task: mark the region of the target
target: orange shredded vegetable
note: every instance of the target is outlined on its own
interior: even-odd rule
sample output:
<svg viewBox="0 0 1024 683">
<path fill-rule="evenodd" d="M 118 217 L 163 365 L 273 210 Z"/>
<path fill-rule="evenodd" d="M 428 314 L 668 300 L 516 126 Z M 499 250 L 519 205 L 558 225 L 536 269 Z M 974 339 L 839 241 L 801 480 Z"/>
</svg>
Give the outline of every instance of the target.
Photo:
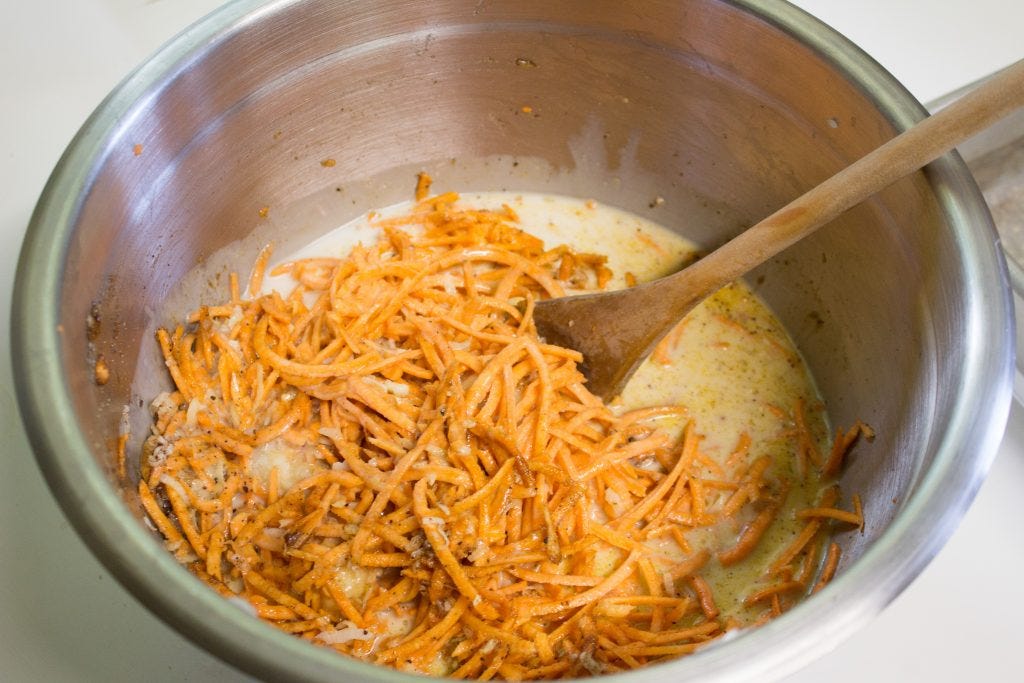
<svg viewBox="0 0 1024 683">
<path fill-rule="evenodd" d="M 154 400 L 154 431 L 143 446 L 138 494 L 147 514 L 179 561 L 221 593 L 249 599 L 260 618 L 341 653 L 405 670 L 463 678 L 561 678 L 631 669 L 690 653 L 734 628 L 763 622 L 823 585 L 838 568 L 839 546 L 827 541 L 831 525 L 863 525 L 859 499 L 854 514 L 836 507 L 835 490 L 798 515 L 804 529 L 772 556 L 770 572 L 740 600 L 756 615 L 748 624 L 726 614 L 707 571 L 713 566 L 739 564 L 762 546 L 787 491 L 746 434 L 723 467 L 704 455 L 692 421 L 677 442 L 656 427 L 659 416 L 686 414 L 674 406 L 618 414 L 588 391 L 574 351 L 548 345 L 536 334 L 529 311 L 537 298 L 560 295 L 569 280 L 598 288 L 611 276 L 602 257 L 550 248 L 518 228 L 511 208 L 492 211 L 457 208 L 455 193 L 427 197 L 431 179 L 423 174 L 417 184 L 415 209 L 407 216 L 377 221 L 383 235 L 378 245 L 358 246 L 345 258 L 299 260 L 274 269 L 298 282 L 291 294 L 259 293 L 271 252 L 261 250 L 246 295 L 232 276 L 229 300 L 193 313 L 186 324 L 157 333 L 174 389 Z M 792 443 L 802 469 L 822 465 L 798 405 Z M 864 425 L 840 435 L 824 466 L 833 476 Z M 719 547 L 704 548 L 692 533 L 726 524 L 737 531 Z"/>
</svg>

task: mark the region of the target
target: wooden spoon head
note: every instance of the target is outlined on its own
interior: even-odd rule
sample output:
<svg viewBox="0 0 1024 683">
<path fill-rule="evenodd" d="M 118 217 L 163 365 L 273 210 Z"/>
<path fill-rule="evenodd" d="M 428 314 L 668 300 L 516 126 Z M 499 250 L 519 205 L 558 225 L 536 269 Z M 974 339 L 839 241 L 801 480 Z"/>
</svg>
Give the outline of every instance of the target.
<svg viewBox="0 0 1024 683">
<path fill-rule="evenodd" d="M 667 330 L 666 326 L 655 321 L 668 316 L 677 321 L 682 313 L 666 313 L 666 302 L 656 300 L 657 289 L 641 286 L 625 290 L 565 297 L 537 302 L 533 316 L 539 335 L 548 343 L 577 350 L 584 356 L 579 370 L 587 377 L 587 387 L 591 392 L 607 401 L 620 394 L 629 379 Z"/>
</svg>

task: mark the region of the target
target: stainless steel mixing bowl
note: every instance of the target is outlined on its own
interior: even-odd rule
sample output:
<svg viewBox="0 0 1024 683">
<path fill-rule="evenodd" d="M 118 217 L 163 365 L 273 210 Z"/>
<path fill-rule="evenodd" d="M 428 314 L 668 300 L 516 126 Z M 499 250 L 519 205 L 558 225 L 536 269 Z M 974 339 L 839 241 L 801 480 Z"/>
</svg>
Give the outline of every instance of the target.
<svg viewBox="0 0 1024 683">
<path fill-rule="evenodd" d="M 440 187 L 555 191 L 595 198 L 653 218 L 711 248 L 918 119 L 925 111 L 894 79 L 844 38 L 787 4 L 768 0 L 653 0 L 645 3 L 450 0 L 436 3 L 395 1 L 232 3 L 183 33 L 128 77 L 89 119 L 62 158 L 37 206 L 21 255 L 13 307 L 12 344 L 21 409 L 41 467 L 68 517 L 105 565 L 150 608 L 208 650 L 259 676 L 275 679 L 398 681 L 408 676 L 346 659 L 280 633 L 225 602 L 180 568 L 142 521 L 131 483 L 122 489 L 116 478 L 113 443 L 130 426 L 128 474 L 133 481 L 149 397 L 165 382 L 151 331 L 164 317 L 224 291 L 223 273 L 231 267 L 246 271 L 261 240 L 271 237 L 284 244 L 309 238 L 368 208 L 408 198 L 416 169 L 430 169 Z M 841 484 L 864 498 L 868 523 L 863 533 L 842 535 L 844 561 L 832 586 L 769 625 L 675 662 L 625 675 L 621 679 L 766 679 L 791 671 L 831 648 L 884 607 L 918 573 L 951 533 L 988 470 L 1008 413 L 1013 362 L 1013 318 L 1005 271 L 986 206 L 960 160 L 952 154 L 877 196 L 759 270 L 750 279 L 788 326 L 804 353 L 837 425 L 862 418 L 878 431 L 873 443 L 860 445 Z M 102 353 L 112 373 L 104 387 L 94 384 L 92 361 Z"/>
</svg>

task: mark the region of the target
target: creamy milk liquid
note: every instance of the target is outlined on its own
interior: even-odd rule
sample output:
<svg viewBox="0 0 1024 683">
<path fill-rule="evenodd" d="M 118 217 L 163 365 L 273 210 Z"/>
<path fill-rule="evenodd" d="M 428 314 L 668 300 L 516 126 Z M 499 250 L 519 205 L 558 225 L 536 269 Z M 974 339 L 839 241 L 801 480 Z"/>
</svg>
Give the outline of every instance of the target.
<svg viewBox="0 0 1024 683">
<path fill-rule="evenodd" d="M 810 375 L 784 328 L 769 310 L 744 284 L 735 284 L 720 291 L 689 314 L 675 338 L 668 364 L 648 360 L 637 372 L 621 397 L 621 410 L 667 404 L 686 406 L 687 416 L 661 420 L 661 426 L 677 434 L 691 418 L 701 438 L 700 451 L 722 464 L 745 432 L 751 439 L 750 459 L 771 455 L 774 475 L 794 481 L 784 506 L 771 530 L 748 560 L 725 569 L 712 562 L 701 573 L 714 588 L 718 605 L 724 614 L 742 614 L 742 600 L 781 546 L 798 533 L 805 523 L 794 518 L 794 510 L 810 506 L 818 489 L 817 477 L 800 478 L 796 473 L 791 433 L 793 409 L 799 399 L 804 403 L 809 429 L 823 450 L 828 431 L 824 411 Z M 671 231 L 635 215 L 587 200 L 539 194 L 491 192 L 462 194 L 457 207 L 498 209 L 505 203 L 519 215 L 519 228 L 544 240 L 546 249 L 565 243 L 578 252 L 605 254 L 614 276 L 608 288 L 625 288 L 628 274 L 641 283 L 673 272 L 694 259 L 695 246 Z M 372 220 L 407 214 L 413 205 L 408 201 L 356 219 L 292 253 L 274 255 L 267 272 L 276 265 L 303 258 L 345 256 L 357 243 L 374 244 L 382 234 Z M 705 532 L 716 537 L 702 539 L 711 550 L 729 547 L 741 529 L 734 520 Z M 295 284 L 288 276 L 266 276 L 262 293 L 276 290 L 285 296 Z M 264 453 L 286 480 L 301 478 L 302 473 L 287 474 L 281 453 Z"/>
</svg>

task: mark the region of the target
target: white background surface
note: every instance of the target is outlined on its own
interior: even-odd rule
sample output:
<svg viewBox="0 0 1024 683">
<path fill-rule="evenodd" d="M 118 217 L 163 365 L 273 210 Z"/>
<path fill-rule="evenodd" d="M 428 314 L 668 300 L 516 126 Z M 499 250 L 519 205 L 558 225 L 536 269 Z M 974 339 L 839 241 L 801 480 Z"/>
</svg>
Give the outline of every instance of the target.
<svg viewBox="0 0 1024 683">
<path fill-rule="evenodd" d="M 249 680 L 191 645 L 155 619 L 118 586 L 78 540 L 52 500 L 35 465 L 16 411 L 8 352 L 10 296 L 18 250 L 35 200 L 65 145 L 101 98 L 132 68 L 168 38 L 219 4 L 213 0 L 64 0 L 37 2 L 4 1 L 0 10 L 0 337 L 0 545 L 0 680 L 15 683 L 30 681 L 222 681 L 232 683 Z M 889 681 L 1022 681 L 1019 659 L 1024 639 L 1020 616 L 1024 609 L 1024 532 L 1024 412 L 1016 405 L 991 475 L 954 538 L 910 588 L 862 632 L 786 683 Z M 1024 3 L 1014 0 L 800 0 L 800 5 L 850 37 L 899 78 L 921 101 L 928 101 L 1024 56 Z"/>
</svg>

